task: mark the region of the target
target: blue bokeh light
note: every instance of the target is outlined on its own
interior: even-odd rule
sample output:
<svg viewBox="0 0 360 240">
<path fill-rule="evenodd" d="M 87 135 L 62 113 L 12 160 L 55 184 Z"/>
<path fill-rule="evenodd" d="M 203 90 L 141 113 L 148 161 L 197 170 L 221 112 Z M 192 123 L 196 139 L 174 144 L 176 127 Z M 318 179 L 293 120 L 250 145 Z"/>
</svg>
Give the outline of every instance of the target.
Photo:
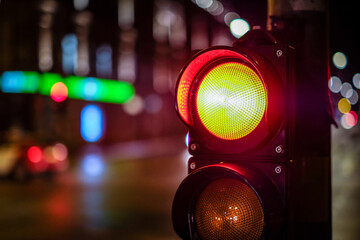
<svg viewBox="0 0 360 240">
<path fill-rule="evenodd" d="M 91 153 L 84 156 L 84 158 L 82 162 L 82 169 L 85 175 L 92 177 L 96 177 L 100 176 L 104 173 L 105 167 L 103 159 L 101 155 L 95 153 Z"/>
<path fill-rule="evenodd" d="M 96 53 L 96 74 L 101 77 L 107 78 L 111 78 L 112 76 L 112 49 L 110 45 L 108 44 L 104 44 L 97 48 Z"/>
<path fill-rule="evenodd" d="M 96 78 L 90 77 L 89 77 L 85 83 L 84 88 L 84 98 L 88 100 L 95 100 L 97 96 L 98 92 L 98 87 L 99 83 L 98 83 Z"/>
<path fill-rule="evenodd" d="M 63 69 L 66 74 L 72 74 L 74 73 L 77 66 L 78 51 L 77 50 L 78 46 L 78 42 L 77 38 L 75 34 L 67 34 L 62 40 L 61 44 L 62 46 L 62 63 Z"/>
<path fill-rule="evenodd" d="M 98 106 L 94 105 L 87 105 L 82 109 L 81 114 L 81 127 L 80 125 L 81 131 L 81 135 L 84 140 L 90 142 L 95 142 L 99 140 L 102 136 L 104 128 L 103 118 L 103 114 L 101 110 Z"/>
<path fill-rule="evenodd" d="M 1 90 L 6 93 L 21 93 L 25 87 L 26 83 L 26 75 L 21 71 L 7 71 L 2 74 L 1 83 Z"/>
</svg>

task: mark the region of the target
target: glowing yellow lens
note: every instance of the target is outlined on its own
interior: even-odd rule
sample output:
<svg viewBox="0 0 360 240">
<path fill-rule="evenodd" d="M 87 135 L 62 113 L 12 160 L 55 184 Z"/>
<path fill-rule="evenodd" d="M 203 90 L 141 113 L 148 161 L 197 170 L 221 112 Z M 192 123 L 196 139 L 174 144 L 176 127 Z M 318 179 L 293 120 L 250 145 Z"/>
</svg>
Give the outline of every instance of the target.
<svg viewBox="0 0 360 240">
<path fill-rule="evenodd" d="M 219 65 L 210 70 L 203 79 L 199 87 L 196 100 L 197 110 L 201 121 L 208 131 L 220 138 L 228 140 L 240 139 L 253 131 L 260 123 L 264 115 L 267 104 L 267 93 L 264 85 L 259 75 L 251 68 L 243 64 L 236 62 L 227 62 Z"/>
<path fill-rule="evenodd" d="M 232 179 L 220 179 L 209 184 L 200 195 L 196 203 L 194 217 L 197 230 L 201 238 L 209 240 L 214 239 L 245 239 L 249 240 L 254 239 L 260 239 L 264 226 L 264 214 L 262 206 L 255 192 L 247 185 L 240 180 Z"/>
</svg>

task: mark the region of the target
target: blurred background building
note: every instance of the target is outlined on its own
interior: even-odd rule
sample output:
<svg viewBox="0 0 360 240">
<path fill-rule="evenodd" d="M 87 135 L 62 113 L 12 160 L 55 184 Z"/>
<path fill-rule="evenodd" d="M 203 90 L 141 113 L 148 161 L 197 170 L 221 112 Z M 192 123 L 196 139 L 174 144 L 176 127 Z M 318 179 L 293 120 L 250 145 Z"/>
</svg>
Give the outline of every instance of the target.
<svg viewBox="0 0 360 240">
<path fill-rule="evenodd" d="M 0 0 L 0 142 L 7 143 L 10 130 L 15 129 L 40 141 L 48 142 L 61 141 L 69 147 L 70 154 L 77 151 L 78 147 L 90 142 L 96 142 L 104 146 L 129 141 L 179 136 L 184 139 L 187 130 L 174 111 L 174 92 L 178 73 L 193 51 L 215 45 L 230 45 L 252 27 L 266 29 L 267 0 L 245 1 L 217 0 L 62 0 Z M 354 26 L 359 22 L 350 3 L 330 2 L 330 78 L 328 82 L 335 120 L 340 128 L 334 130 L 333 148 L 334 168 L 334 201 L 341 195 L 345 196 L 342 189 L 343 180 L 350 181 L 360 167 L 355 152 L 348 153 L 346 160 L 342 161 L 344 149 L 357 148 L 359 104 L 358 100 L 360 84 L 359 49 L 356 44 L 360 43 L 359 34 L 354 34 Z M 83 94 L 79 96 L 70 90 L 71 82 L 80 84 L 77 90 Z M 130 85 L 130 91 L 125 99 L 117 100 L 117 96 L 125 93 Z M 359 185 L 352 185 L 351 189 L 359 196 Z M 102 90 L 109 99 L 95 97 Z M 56 91 L 52 88 L 59 82 L 65 83 Z M 109 89 L 120 89 L 109 95 Z M 108 80 L 121 84 L 112 86 Z M 41 86 L 45 82 L 51 82 L 49 86 Z M 338 211 L 336 217 L 346 214 Z M 347 204 L 335 205 L 340 209 Z M 355 204 L 355 210 L 359 210 L 359 203 Z M 345 231 L 349 225 L 337 230 Z"/>
<path fill-rule="evenodd" d="M 184 129 L 174 113 L 174 90 L 178 73 L 190 55 L 192 51 L 215 45 L 230 45 L 252 27 L 266 29 L 266 1 L 232 1 L 198 0 L 194 1 L 158 0 L 143 1 L 127 0 L 113 0 L 105 2 L 88 0 L 52 0 L 10 1 L 2 0 L 0 7 L 0 44 L 0 71 L 31 71 L 39 74 L 48 73 L 55 73 L 62 78 L 69 76 L 90 77 L 126 82 L 134 86 L 135 94 L 122 105 L 96 102 L 102 121 L 100 140 L 104 143 L 111 143 L 132 139 L 141 139 L 183 133 Z M 15 125 L 42 138 L 59 138 L 74 146 L 85 142 L 81 135 L 81 110 L 90 103 L 86 98 L 74 100 L 70 96 L 59 102 L 40 94 L 29 94 L 10 88 L 22 81 L 10 80 L 17 75 L 6 74 L 2 76 L 1 109 L 1 130 L 4 131 Z M 352 63 L 346 68 L 347 58 L 341 47 L 349 46 L 339 40 L 337 29 L 345 31 L 340 19 L 331 21 L 331 53 L 336 61 L 344 61 L 338 65 L 334 62 L 331 66 L 331 72 L 334 77 L 330 79 L 329 86 L 333 96 L 335 115 L 340 124 L 347 124 L 345 128 L 355 125 L 358 97 L 359 77 Z M 335 17 L 338 12 L 334 9 L 338 6 L 333 3 L 331 12 Z M 350 105 L 351 111 L 346 110 Z"/>
<path fill-rule="evenodd" d="M 200 49 L 213 45 L 230 45 L 239 36 L 230 34 L 229 26 L 232 20 L 241 18 L 234 10 L 242 6 L 228 1 L 183 1 L 161 0 L 142 1 L 126 0 L 112 0 L 107 2 L 84 0 L 37 0 L 25 1 L 1 1 L 0 28 L 1 33 L 0 46 L 0 72 L 15 71 L 15 74 L 8 73 L 2 75 L 1 112 L 1 130 L 5 131 L 15 126 L 42 139 L 57 139 L 67 142 L 71 147 L 84 143 L 81 133 L 81 110 L 89 103 L 88 99 L 74 100 L 66 97 L 61 101 L 55 101 L 47 95 L 25 93 L 14 85 L 21 84 L 21 72 L 30 71 L 38 74 L 55 73 L 59 80 L 68 76 L 92 77 L 127 82 L 134 86 L 135 95 L 123 105 L 102 103 L 95 103 L 101 115 L 101 142 L 106 144 L 125 140 L 149 138 L 182 133 L 185 129 L 178 120 L 174 110 L 174 89 L 178 73 L 190 55 L 192 50 Z M 251 8 L 256 14 L 243 11 L 244 17 L 252 20 L 252 24 L 265 26 L 266 16 L 266 6 L 252 3 Z"/>
</svg>

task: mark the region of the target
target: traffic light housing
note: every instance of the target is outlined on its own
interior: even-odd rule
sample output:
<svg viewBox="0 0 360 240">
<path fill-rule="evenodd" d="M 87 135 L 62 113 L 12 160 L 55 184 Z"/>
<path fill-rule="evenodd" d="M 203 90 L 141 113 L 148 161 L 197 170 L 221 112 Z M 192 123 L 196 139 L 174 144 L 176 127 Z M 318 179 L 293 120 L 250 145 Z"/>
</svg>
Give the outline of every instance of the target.
<svg viewBox="0 0 360 240">
<path fill-rule="evenodd" d="M 218 46 L 209 48 L 196 53 L 181 71 L 176 88 L 176 108 L 179 116 L 189 129 L 189 152 L 193 155 L 188 162 L 188 175 L 179 187 L 174 198 L 172 215 L 174 231 L 183 239 L 277 239 L 286 238 L 288 219 L 288 170 L 292 160 L 294 113 L 293 49 L 286 45 L 279 45 L 268 32 L 260 30 L 252 30 L 235 42 L 233 47 Z"/>
<path fill-rule="evenodd" d="M 286 108 L 287 100 L 288 75 L 289 47 L 274 44 L 274 40 L 267 33 L 255 31 L 254 34 L 259 38 L 265 38 L 266 45 L 258 45 L 254 47 L 249 47 L 247 42 L 246 35 L 243 43 L 237 41 L 236 45 L 245 45 L 245 47 L 212 47 L 198 52 L 188 63 L 180 74 L 176 91 L 176 106 L 178 114 L 185 124 L 189 126 L 190 146 L 190 152 L 195 154 L 194 149 L 203 153 L 243 154 L 256 149 L 261 150 L 275 138 L 281 136 L 280 131 L 285 129 L 287 109 Z M 202 145 L 197 148 L 196 144 Z"/>
</svg>

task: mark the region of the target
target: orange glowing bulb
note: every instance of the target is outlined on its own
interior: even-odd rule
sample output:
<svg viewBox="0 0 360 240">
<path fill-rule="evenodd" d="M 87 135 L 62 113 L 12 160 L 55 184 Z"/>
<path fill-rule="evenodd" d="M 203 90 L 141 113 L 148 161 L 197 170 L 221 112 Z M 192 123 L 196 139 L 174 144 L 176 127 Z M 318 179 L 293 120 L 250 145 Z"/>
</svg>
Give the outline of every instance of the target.
<svg viewBox="0 0 360 240">
<path fill-rule="evenodd" d="M 56 82 L 51 88 L 51 90 L 50 95 L 52 99 L 56 102 L 61 102 L 65 100 L 67 98 L 68 94 L 68 90 L 66 86 L 63 82 Z"/>
</svg>

